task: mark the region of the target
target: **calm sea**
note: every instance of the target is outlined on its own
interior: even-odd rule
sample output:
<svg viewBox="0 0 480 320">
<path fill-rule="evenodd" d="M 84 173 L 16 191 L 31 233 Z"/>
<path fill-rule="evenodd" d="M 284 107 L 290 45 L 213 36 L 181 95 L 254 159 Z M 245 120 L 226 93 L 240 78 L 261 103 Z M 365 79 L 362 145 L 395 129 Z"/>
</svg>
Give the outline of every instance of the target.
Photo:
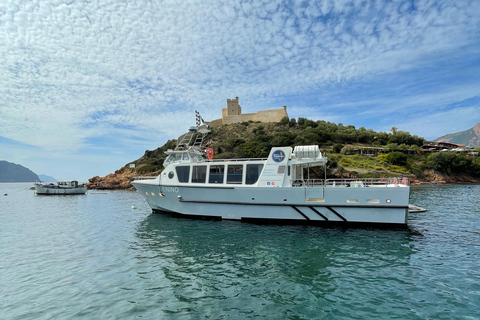
<svg viewBox="0 0 480 320">
<path fill-rule="evenodd" d="M 424 186 L 412 188 L 411 203 L 428 208 L 426 213 L 410 214 L 410 231 L 327 228 L 300 226 L 257 225 L 235 222 L 189 220 L 153 213 L 138 193 L 127 191 L 112 191 L 76 196 L 35 196 L 28 183 L 0 184 L 0 319 L 249 319 L 253 318 L 274 319 L 480 319 L 480 186 Z"/>
</svg>

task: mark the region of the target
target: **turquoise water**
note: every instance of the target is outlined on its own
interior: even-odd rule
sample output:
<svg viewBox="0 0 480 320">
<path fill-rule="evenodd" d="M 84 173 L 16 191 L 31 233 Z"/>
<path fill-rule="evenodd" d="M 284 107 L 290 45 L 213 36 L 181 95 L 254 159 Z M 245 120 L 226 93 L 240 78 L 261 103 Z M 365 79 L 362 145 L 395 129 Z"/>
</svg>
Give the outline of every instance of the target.
<svg viewBox="0 0 480 320">
<path fill-rule="evenodd" d="M 428 208 L 428 212 L 411 214 L 409 231 L 327 228 L 300 226 L 257 225 L 236 222 L 191 220 L 152 213 L 137 193 L 128 191 L 113 191 L 76 196 L 35 196 L 27 184 L 5 184 L 0 185 L 0 319 L 250 319 L 254 318 L 273 319 L 480 319 L 480 186 L 425 186 L 412 188 L 411 203 Z"/>
</svg>

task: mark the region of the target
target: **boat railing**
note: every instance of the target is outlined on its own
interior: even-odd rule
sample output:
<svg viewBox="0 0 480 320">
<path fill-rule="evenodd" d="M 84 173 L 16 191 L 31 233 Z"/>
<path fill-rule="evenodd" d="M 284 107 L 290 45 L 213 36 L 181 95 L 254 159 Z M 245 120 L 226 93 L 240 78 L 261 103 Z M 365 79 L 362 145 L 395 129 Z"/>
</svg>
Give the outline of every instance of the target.
<svg viewBox="0 0 480 320">
<path fill-rule="evenodd" d="M 348 187 L 383 187 L 388 185 L 392 186 L 399 185 L 404 185 L 406 186 L 411 185 L 409 179 L 404 177 L 398 177 L 396 178 L 368 178 L 330 179 L 314 179 L 296 180 L 291 184 L 295 187 L 305 186 L 306 187 L 341 187 L 339 186 Z"/>
<path fill-rule="evenodd" d="M 253 161 L 265 161 L 269 158 L 241 158 L 237 159 L 219 159 L 205 160 L 205 162 L 238 162 L 242 161 L 246 162 Z"/>
<path fill-rule="evenodd" d="M 56 187 L 57 185 L 56 183 L 50 182 L 36 181 L 34 184 L 38 186 L 45 187 Z"/>
</svg>

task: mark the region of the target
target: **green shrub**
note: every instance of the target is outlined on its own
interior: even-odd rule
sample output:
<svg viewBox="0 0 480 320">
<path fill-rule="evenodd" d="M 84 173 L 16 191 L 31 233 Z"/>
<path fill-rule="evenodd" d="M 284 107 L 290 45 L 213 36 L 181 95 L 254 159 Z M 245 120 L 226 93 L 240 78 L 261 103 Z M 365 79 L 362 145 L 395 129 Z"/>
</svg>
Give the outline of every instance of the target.
<svg viewBox="0 0 480 320">
<path fill-rule="evenodd" d="M 393 152 L 386 155 L 386 162 L 392 165 L 402 166 L 406 166 L 408 157 L 404 153 L 400 152 Z"/>
<path fill-rule="evenodd" d="M 465 157 L 465 155 L 451 152 L 437 152 L 429 155 L 426 160 L 426 169 L 432 169 L 441 173 L 448 174 L 460 174 L 475 173 L 475 163 L 472 162 L 472 159 Z"/>
<path fill-rule="evenodd" d="M 136 170 L 137 173 L 139 174 L 143 174 L 156 172 L 163 169 L 163 166 L 153 165 L 144 165 Z"/>
<path fill-rule="evenodd" d="M 265 152 L 263 152 L 263 149 L 261 143 L 254 141 L 252 142 L 247 142 L 240 146 L 237 151 L 237 155 L 241 158 L 260 158 L 265 156 Z"/>
<path fill-rule="evenodd" d="M 339 143 L 333 145 L 333 152 L 336 153 L 340 153 L 343 147 L 343 145 L 341 144 L 337 144 Z"/>
<path fill-rule="evenodd" d="M 405 167 L 396 165 L 388 165 L 387 168 L 387 170 L 400 173 L 409 173 L 409 172 Z"/>
<path fill-rule="evenodd" d="M 223 152 L 225 153 L 220 153 L 215 155 L 214 158 L 217 159 L 231 159 L 236 158 L 236 154 L 233 152 Z"/>
</svg>

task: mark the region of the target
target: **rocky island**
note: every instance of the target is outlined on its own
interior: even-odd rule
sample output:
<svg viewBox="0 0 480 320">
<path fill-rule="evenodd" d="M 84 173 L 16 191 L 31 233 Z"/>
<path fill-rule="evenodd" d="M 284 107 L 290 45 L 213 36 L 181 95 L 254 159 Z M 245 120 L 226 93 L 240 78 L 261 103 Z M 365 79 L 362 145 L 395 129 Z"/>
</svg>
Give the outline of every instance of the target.
<svg viewBox="0 0 480 320">
<path fill-rule="evenodd" d="M 444 150 L 439 152 L 425 149 L 425 139 L 393 128 L 390 133 L 373 131 L 362 127 L 357 129 L 351 125 L 346 126 L 323 121 L 315 121 L 303 118 L 296 119 L 284 117 L 281 121 L 267 123 L 256 121 L 247 121 L 222 125 L 214 128 L 204 141 L 205 148 L 213 148 L 216 158 L 259 158 L 266 157 L 271 147 L 291 145 L 320 145 L 322 152 L 326 153 L 330 161 L 326 177 L 337 178 L 355 178 L 407 176 L 413 184 L 430 183 L 480 183 L 480 168 L 479 147 L 453 151 Z M 88 188 L 93 189 L 133 189 L 130 182 L 137 176 L 157 176 L 163 169 L 162 164 L 166 156 L 164 152 L 168 149 L 174 149 L 178 140 L 170 140 L 164 145 L 154 150 L 147 150 L 142 157 L 104 177 L 97 176 L 89 179 Z M 457 135 L 469 141 L 480 141 L 480 123 L 466 133 Z M 468 133 L 478 134 L 478 139 L 474 137 L 466 137 Z M 455 141 L 449 137 L 450 142 Z M 323 177 L 319 172 L 319 178 Z"/>
</svg>

